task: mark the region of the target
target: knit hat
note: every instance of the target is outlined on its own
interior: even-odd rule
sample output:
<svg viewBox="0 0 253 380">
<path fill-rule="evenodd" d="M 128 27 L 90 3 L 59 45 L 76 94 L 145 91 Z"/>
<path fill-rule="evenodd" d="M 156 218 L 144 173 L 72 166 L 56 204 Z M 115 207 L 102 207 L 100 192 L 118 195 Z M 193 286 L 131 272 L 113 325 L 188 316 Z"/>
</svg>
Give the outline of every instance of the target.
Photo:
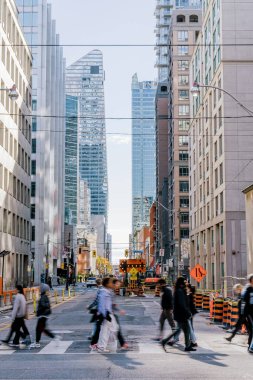
<svg viewBox="0 0 253 380">
<path fill-rule="evenodd" d="M 48 285 L 43 283 L 42 285 L 41 283 L 40 290 L 41 294 L 43 294 L 50 290 L 49 286 Z"/>
</svg>

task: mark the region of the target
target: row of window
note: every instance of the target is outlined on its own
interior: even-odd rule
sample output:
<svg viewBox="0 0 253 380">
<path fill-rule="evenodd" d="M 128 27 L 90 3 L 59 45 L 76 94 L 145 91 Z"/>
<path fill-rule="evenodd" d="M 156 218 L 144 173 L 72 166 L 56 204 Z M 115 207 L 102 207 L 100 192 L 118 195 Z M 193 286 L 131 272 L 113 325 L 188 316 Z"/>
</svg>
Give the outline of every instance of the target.
<svg viewBox="0 0 253 380">
<path fill-rule="evenodd" d="M 0 0 L 0 21 L 4 30 L 6 33 L 9 41 L 12 46 L 17 58 L 21 65 L 24 69 L 24 72 L 27 78 L 29 78 L 32 64 L 28 52 L 28 50 L 23 43 L 22 39 L 22 35 L 19 30 L 18 25 L 15 21 L 16 21 L 14 17 L 12 17 L 11 13 L 6 0 Z"/>
<path fill-rule="evenodd" d="M 0 144 L 9 154 L 23 169 L 29 176 L 30 174 L 30 158 L 28 154 L 21 146 L 14 137 L 11 132 L 9 132 L 8 128 L 4 127 L 4 125 L 0 120 Z"/>
<path fill-rule="evenodd" d="M 29 241 L 30 237 L 30 222 L 22 218 L 8 210 L 4 208 L 0 208 L 0 232 L 6 233 L 13 236 Z"/>
<path fill-rule="evenodd" d="M 212 217 L 216 217 L 224 212 L 224 194 L 222 191 L 220 194 L 215 197 L 213 203 L 212 201 L 207 203 L 208 204 L 201 207 L 200 207 L 198 211 L 194 212 L 193 216 L 191 219 L 191 228 L 193 229 L 198 227 L 208 222 L 214 218 Z M 195 202 L 195 198 L 194 198 L 193 202 Z M 192 203 L 192 200 L 190 200 L 190 203 Z M 194 196 L 195 197 L 195 193 Z"/>
<path fill-rule="evenodd" d="M 20 180 L 12 173 L 9 172 L 7 168 L 5 168 L 1 163 L 0 165 L 0 188 L 12 196 L 27 207 L 30 207 L 30 189 Z"/>
</svg>

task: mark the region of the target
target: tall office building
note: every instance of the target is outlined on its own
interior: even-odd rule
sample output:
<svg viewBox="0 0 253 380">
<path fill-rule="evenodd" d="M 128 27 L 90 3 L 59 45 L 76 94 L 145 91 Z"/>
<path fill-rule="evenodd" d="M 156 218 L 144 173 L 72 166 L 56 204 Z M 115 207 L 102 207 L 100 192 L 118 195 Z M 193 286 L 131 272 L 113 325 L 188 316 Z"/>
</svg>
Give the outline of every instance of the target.
<svg viewBox="0 0 253 380">
<path fill-rule="evenodd" d="M 78 193 L 79 171 L 79 154 L 78 131 L 78 98 L 74 96 L 66 95 L 66 124 L 65 147 L 65 223 L 67 224 L 78 225 Z"/>
<path fill-rule="evenodd" d="M 45 266 L 50 274 L 56 273 L 61 261 L 61 256 L 64 245 L 64 158 L 65 136 L 65 119 L 61 116 L 65 116 L 65 99 L 64 72 L 65 66 L 62 47 L 59 46 L 59 36 L 56 32 L 56 25 L 51 15 L 51 5 L 45 0 L 16 0 L 19 12 L 19 19 L 27 42 L 31 47 L 33 59 L 32 92 L 32 152 L 31 173 L 32 177 L 31 190 L 31 221 L 32 225 L 31 242 L 31 250 L 34 262 L 35 282 L 40 282 L 41 275 L 45 275 Z"/>
<path fill-rule="evenodd" d="M 30 183 L 31 131 L 31 88 L 31 67 L 32 57 L 18 22 L 17 8 L 13 0 L 0 0 L 0 39 L 1 43 L 0 52 L 0 139 L 0 266 L 0 295 L 6 286 L 14 288 L 17 281 L 27 286 L 29 281 L 30 249 Z M 12 93 L 8 89 L 12 88 L 14 83 L 16 84 L 18 97 L 14 97 L 16 90 Z"/>
<path fill-rule="evenodd" d="M 156 187 L 156 179 L 155 175 L 156 165 L 155 153 L 156 149 L 155 144 L 155 107 L 156 83 L 151 81 L 147 81 L 139 82 L 137 74 L 134 74 L 132 78 L 132 165 L 132 227 L 133 235 L 145 225 L 149 225 L 149 210 L 155 197 Z"/>
<path fill-rule="evenodd" d="M 168 220 L 168 228 L 169 256 L 173 261 L 173 268 L 170 268 L 170 273 L 172 277 L 176 278 L 179 268 L 179 261 L 181 262 L 180 267 L 187 275 L 187 271 L 189 264 L 189 174 L 188 151 L 188 134 L 190 122 L 190 91 L 191 85 L 189 77 L 190 72 L 189 69 L 195 43 L 201 28 L 201 10 L 193 9 L 182 9 L 173 11 L 171 21 L 169 37 L 170 52 L 169 73 L 169 116 L 168 139 L 168 207 L 169 211 Z"/>
<path fill-rule="evenodd" d="M 75 62 L 66 69 L 66 94 L 78 97 L 78 108 L 79 152 L 79 175 L 81 180 L 86 182 L 90 190 L 91 210 L 91 216 L 101 216 L 101 221 L 105 222 L 104 231 L 107 227 L 108 197 L 107 158 L 104 95 L 104 79 L 103 56 L 100 50 L 93 50 Z M 105 250 L 105 232 L 100 238 L 101 249 L 100 254 Z M 100 225 L 99 231 L 103 230 Z M 92 218 L 92 220 L 97 220 L 97 218 Z M 104 241 L 104 247 L 101 245 Z"/>
<path fill-rule="evenodd" d="M 252 91 L 253 87 L 253 50 L 245 45 L 245 38 L 251 42 L 253 38 L 253 26 L 252 22 L 253 6 L 252 2 L 241 0 L 233 0 L 221 1 L 216 0 L 211 2 L 205 1 L 203 5 L 203 26 L 192 58 L 190 70 L 192 74 L 191 82 L 196 81 L 202 86 L 193 101 L 192 114 L 193 120 L 190 127 L 190 215 L 191 267 L 198 263 L 207 269 L 207 276 L 200 286 L 212 289 L 228 289 L 231 294 L 233 283 L 247 274 L 245 216 L 245 207 L 243 190 L 252 183 L 253 161 L 252 144 L 253 146 L 252 122 L 248 112 L 241 108 L 230 96 L 219 89 L 225 90 L 252 111 L 253 107 Z"/>
<path fill-rule="evenodd" d="M 156 7 L 155 11 L 156 23 L 156 27 L 155 31 L 156 37 L 156 48 L 155 46 L 156 54 L 156 66 L 158 70 L 158 81 L 160 82 L 168 80 L 169 66 L 169 46 L 168 44 L 169 30 L 171 19 L 173 9 L 192 8 L 201 8 L 202 0 L 156 0 Z"/>
</svg>

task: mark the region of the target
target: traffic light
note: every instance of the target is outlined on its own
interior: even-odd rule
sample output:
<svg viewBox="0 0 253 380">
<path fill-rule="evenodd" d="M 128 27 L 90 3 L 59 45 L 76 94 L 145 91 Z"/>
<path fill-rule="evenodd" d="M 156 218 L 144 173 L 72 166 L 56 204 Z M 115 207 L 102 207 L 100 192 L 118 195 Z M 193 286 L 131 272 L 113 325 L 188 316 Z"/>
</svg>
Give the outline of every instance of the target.
<svg viewBox="0 0 253 380">
<path fill-rule="evenodd" d="M 127 248 L 125 251 L 125 257 L 128 258 L 129 254 L 129 250 Z"/>
<path fill-rule="evenodd" d="M 92 253 L 92 257 L 95 258 L 96 258 L 96 250 L 93 250 Z"/>
</svg>

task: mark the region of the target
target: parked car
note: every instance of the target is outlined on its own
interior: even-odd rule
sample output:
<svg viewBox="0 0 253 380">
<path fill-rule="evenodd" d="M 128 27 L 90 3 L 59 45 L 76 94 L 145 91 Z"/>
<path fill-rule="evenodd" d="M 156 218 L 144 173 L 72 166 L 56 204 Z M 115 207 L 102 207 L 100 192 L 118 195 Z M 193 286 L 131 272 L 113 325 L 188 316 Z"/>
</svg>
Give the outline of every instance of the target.
<svg viewBox="0 0 253 380">
<path fill-rule="evenodd" d="M 86 282 L 87 289 L 88 288 L 90 288 L 95 286 L 96 288 L 97 284 L 96 281 L 96 277 L 89 277 Z"/>
</svg>

